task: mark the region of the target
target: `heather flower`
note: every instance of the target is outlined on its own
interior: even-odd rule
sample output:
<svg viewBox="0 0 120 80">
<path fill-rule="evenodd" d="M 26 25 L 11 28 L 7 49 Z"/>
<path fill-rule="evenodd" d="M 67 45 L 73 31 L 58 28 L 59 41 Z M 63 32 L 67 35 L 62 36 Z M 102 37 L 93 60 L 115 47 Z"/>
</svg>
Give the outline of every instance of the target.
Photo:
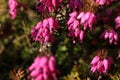
<svg viewBox="0 0 120 80">
<path fill-rule="evenodd" d="M 112 29 L 108 30 L 106 30 L 102 33 L 100 37 L 106 40 L 107 39 L 109 39 L 109 43 L 111 44 L 114 43 L 116 45 L 118 41 L 118 36 L 117 32 L 116 32 Z"/>
<path fill-rule="evenodd" d="M 30 71 L 30 78 L 36 80 L 57 80 L 56 74 L 57 75 L 58 74 L 58 70 L 56 68 L 56 61 L 55 57 L 51 55 L 52 56 L 47 56 L 43 55 L 45 56 L 37 56 L 32 64 L 29 68 L 28 70 Z"/>
<path fill-rule="evenodd" d="M 116 0 L 95 0 L 96 3 L 100 5 L 108 5 L 112 2 Z"/>
<path fill-rule="evenodd" d="M 99 56 L 95 56 L 91 62 L 91 72 L 94 72 L 92 73 L 97 72 L 100 74 L 105 74 L 110 70 L 112 63 L 113 65 L 113 61 L 112 57 L 107 57 L 103 59 Z"/>
<path fill-rule="evenodd" d="M 97 64 L 97 70 L 100 74 L 104 73 L 105 68 L 103 64 L 103 61 L 101 59 Z"/>
<path fill-rule="evenodd" d="M 69 14 L 70 17 L 68 21 L 67 20 L 68 32 L 69 30 L 68 36 L 72 37 L 73 42 L 76 38 L 77 39 L 81 42 L 82 42 L 84 38 L 85 33 L 84 29 L 85 30 L 89 27 L 91 31 L 92 29 L 92 27 L 95 22 L 96 22 L 96 18 L 94 14 L 90 12 L 85 12 L 87 13 L 83 12 L 82 12 L 78 15 L 79 14 L 75 11 Z M 82 28 L 82 25 L 84 30 L 82 30 L 81 26 Z"/>
<path fill-rule="evenodd" d="M 93 23 L 94 25 L 96 22 L 96 16 L 91 12 L 82 12 L 78 15 L 77 19 L 81 20 L 80 21 L 80 23 L 84 28 L 85 31 L 89 26 L 90 30 L 92 30 Z"/>
<path fill-rule="evenodd" d="M 85 34 L 83 30 L 79 28 L 79 24 L 80 25 L 78 18 L 77 20 L 77 12 L 74 12 L 69 15 L 70 17 L 67 23 L 68 27 L 68 32 L 69 30 L 68 36 L 72 37 L 73 42 L 75 39 L 75 38 L 79 40 L 81 42 L 82 42 Z"/>
<path fill-rule="evenodd" d="M 42 45 L 43 43 L 52 42 L 53 43 L 54 42 L 54 38 L 52 34 L 55 32 L 53 31 L 59 29 L 58 23 L 56 19 L 54 19 L 51 17 L 48 18 L 44 19 L 43 22 L 39 22 L 36 26 L 37 27 L 34 27 L 31 31 L 31 37 L 32 37 L 34 41 L 39 41 Z"/>
<path fill-rule="evenodd" d="M 69 4 L 69 6 L 73 11 L 76 10 L 80 10 L 82 6 L 82 0 L 68 0 Z"/>
<path fill-rule="evenodd" d="M 99 61 L 100 60 L 100 56 L 95 56 L 91 62 L 92 65 L 96 65 Z"/>
<path fill-rule="evenodd" d="M 120 59 L 120 52 L 117 57 L 117 59 Z"/>
<path fill-rule="evenodd" d="M 120 26 L 120 16 L 118 16 L 115 20 L 116 25 L 115 27 L 117 30 Z"/>
<path fill-rule="evenodd" d="M 15 0 L 9 0 L 8 4 L 9 8 L 9 13 L 12 19 L 14 19 L 16 17 L 17 13 L 18 2 Z"/>
<path fill-rule="evenodd" d="M 60 2 L 62 2 L 62 0 L 39 0 L 39 6 L 38 4 L 37 9 L 39 13 L 46 12 L 48 9 L 49 12 L 53 12 L 55 7 L 57 7 Z"/>
</svg>

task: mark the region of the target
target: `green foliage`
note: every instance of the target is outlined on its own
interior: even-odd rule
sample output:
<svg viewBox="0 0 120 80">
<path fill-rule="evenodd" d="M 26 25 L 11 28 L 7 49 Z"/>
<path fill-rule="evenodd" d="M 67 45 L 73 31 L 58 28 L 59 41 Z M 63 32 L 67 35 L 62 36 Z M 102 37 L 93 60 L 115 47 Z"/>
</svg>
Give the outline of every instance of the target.
<svg viewBox="0 0 120 80">
<path fill-rule="evenodd" d="M 28 7 L 25 9 L 21 8 L 19 9 L 17 17 L 13 20 L 11 20 L 9 15 L 8 12 L 8 0 L 0 0 L 0 80 L 11 80 L 11 71 L 17 68 L 17 69 L 21 68 L 25 71 L 27 72 L 27 69 L 31 63 L 32 63 L 34 58 L 37 54 L 40 47 L 40 44 L 31 40 L 30 34 L 31 30 L 43 17 L 37 15 L 35 8 L 36 2 L 38 0 L 18 0 L 19 2 L 23 2 Z M 87 35 L 82 44 L 81 43 L 77 43 L 73 44 L 70 38 L 67 37 L 66 25 L 64 21 L 65 21 L 68 16 L 67 12 L 69 11 L 65 9 L 61 9 L 59 13 L 60 14 L 62 14 L 63 11 L 66 16 L 62 15 L 64 17 L 57 18 L 60 20 L 61 30 L 55 33 L 55 37 L 58 37 L 53 45 L 51 50 L 56 57 L 57 59 L 57 67 L 59 68 L 61 75 L 58 77 L 62 80 L 97 80 L 97 78 L 96 77 L 92 77 L 96 74 L 91 75 L 90 72 L 90 64 L 89 64 L 91 60 L 95 55 L 97 50 L 102 49 L 107 49 L 109 54 L 110 55 L 114 56 L 114 63 L 115 61 L 114 69 L 110 71 L 111 73 L 106 80 L 110 78 L 110 80 L 119 80 L 120 78 L 120 65 L 116 63 L 119 63 L 119 59 L 116 59 L 117 54 L 120 50 L 119 44 L 118 42 L 118 46 L 110 45 L 107 42 L 99 41 L 99 36 L 102 30 L 102 28 L 96 27 L 95 28 L 93 32 L 87 31 L 86 35 Z M 53 16 L 56 14 L 52 14 Z"/>
</svg>

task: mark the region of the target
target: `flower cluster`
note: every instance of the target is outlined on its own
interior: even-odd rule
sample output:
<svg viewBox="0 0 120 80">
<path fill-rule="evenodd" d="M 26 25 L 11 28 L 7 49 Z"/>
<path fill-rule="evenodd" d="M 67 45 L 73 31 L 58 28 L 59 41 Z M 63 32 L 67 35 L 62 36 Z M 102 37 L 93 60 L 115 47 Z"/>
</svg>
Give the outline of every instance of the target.
<svg viewBox="0 0 120 80">
<path fill-rule="evenodd" d="M 53 43 L 54 42 L 54 38 L 52 34 L 53 34 L 54 30 L 60 29 L 59 28 L 58 23 L 56 19 L 54 19 L 51 17 L 44 19 L 43 22 L 39 22 L 36 26 L 36 27 L 33 28 L 31 32 L 31 37 L 32 37 L 34 41 L 39 41 L 42 45 L 42 43 L 51 42 Z"/>
<path fill-rule="evenodd" d="M 97 4 L 98 3 L 100 5 L 108 5 L 112 2 L 116 0 L 95 0 Z"/>
<path fill-rule="evenodd" d="M 95 56 L 91 62 L 90 65 L 91 63 L 91 70 L 93 73 L 97 71 L 98 73 L 99 71 L 99 74 L 105 73 L 105 74 L 110 70 L 112 63 L 113 65 L 113 61 L 112 57 L 108 57 L 104 59 L 103 59 L 99 56 Z"/>
<path fill-rule="evenodd" d="M 73 41 L 75 37 L 79 39 L 80 43 L 83 39 L 84 37 L 85 32 L 84 34 L 85 31 L 84 30 L 85 30 L 89 27 L 91 31 L 92 29 L 92 25 L 95 24 L 96 20 L 96 19 L 95 15 L 91 12 L 85 12 L 87 13 L 83 12 L 81 12 L 78 16 L 78 14 L 75 10 L 74 12 L 69 14 L 70 17 L 67 23 L 68 27 L 69 33 L 68 35 L 73 38 Z M 79 25 L 83 26 L 83 30 L 81 29 L 80 28 L 79 26 L 81 26 Z"/>
<path fill-rule="evenodd" d="M 69 4 L 69 6 L 73 11 L 76 10 L 80 10 L 82 6 L 83 0 L 68 0 Z"/>
<path fill-rule="evenodd" d="M 52 56 L 47 57 L 49 56 L 37 56 L 34 61 L 34 63 L 32 63 L 32 64 L 29 68 L 28 70 L 31 72 L 30 75 L 30 76 L 32 79 L 33 80 L 57 80 L 56 76 L 59 72 L 56 68 L 56 61 L 55 57 L 51 55 Z"/>
<path fill-rule="evenodd" d="M 118 16 L 115 20 L 116 25 L 115 27 L 117 30 L 120 26 L 120 16 Z"/>
<path fill-rule="evenodd" d="M 96 16 L 91 12 L 82 12 L 78 15 L 77 19 L 80 19 L 80 23 L 83 27 L 84 25 L 84 30 L 88 29 L 87 28 L 87 27 L 91 28 L 89 29 L 92 30 L 92 25 L 95 24 L 96 20 Z"/>
<path fill-rule="evenodd" d="M 18 2 L 15 0 L 9 0 L 8 4 L 9 8 L 9 13 L 12 19 L 14 19 L 16 17 L 17 13 Z"/>
<path fill-rule="evenodd" d="M 68 36 L 72 37 L 73 42 L 76 37 L 81 43 L 84 37 L 84 31 L 81 29 L 79 27 L 80 24 L 78 19 L 76 19 L 77 15 L 77 12 L 74 12 L 69 15 L 70 17 L 70 18 L 67 23 L 69 32 L 68 35 Z"/>
<path fill-rule="evenodd" d="M 109 42 L 110 44 L 114 43 L 116 45 L 118 41 L 118 33 L 116 32 L 112 29 L 108 30 L 106 30 L 101 34 L 100 38 L 106 39 L 105 40 L 109 38 Z"/>
<path fill-rule="evenodd" d="M 57 7 L 60 2 L 62 2 L 62 0 L 39 0 L 39 5 L 37 7 L 38 12 L 47 11 L 48 9 L 49 12 L 53 12 L 55 7 Z"/>
</svg>

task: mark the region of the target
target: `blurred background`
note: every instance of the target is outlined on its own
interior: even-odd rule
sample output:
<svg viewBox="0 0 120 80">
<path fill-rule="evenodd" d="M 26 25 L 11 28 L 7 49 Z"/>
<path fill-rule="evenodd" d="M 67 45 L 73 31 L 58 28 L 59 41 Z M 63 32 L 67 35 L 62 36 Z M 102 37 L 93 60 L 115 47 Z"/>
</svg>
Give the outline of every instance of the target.
<svg viewBox="0 0 120 80">
<path fill-rule="evenodd" d="M 36 42 L 33 42 L 30 36 L 31 29 L 41 20 L 42 20 L 41 16 L 37 14 L 37 12 L 35 8 L 37 4 L 37 0 L 31 0 L 33 1 L 25 0 L 17 0 L 21 3 L 24 3 L 25 7 L 19 7 L 17 17 L 13 20 L 10 18 L 8 4 L 8 0 L 0 0 L 0 80 L 22 80 L 26 80 L 28 74 L 27 69 L 31 64 L 36 56 L 40 47 L 40 44 Z M 119 59 L 115 59 L 118 54 L 120 50 L 120 43 L 119 41 L 117 46 L 111 45 L 106 41 L 99 40 L 99 36 L 103 29 L 104 28 L 95 27 L 94 31 L 91 33 L 89 30 L 86 34 L 86 38 L 84 39 L 84 43 L 72 43 L 71 39 L 67 36 L 66 23 L 65 25 L 66 16 L 63 16 L 60 22 L 59 22 L 61 29 L 58 33 L 60 34 L 55 34 L 56 40 L 54 44 L 52 45 L 51 49 L 52 53 L 56 56 L 57 62 L 57 67 L 60 71 L 59 80 L 97 80 L 98 76 L 97 74 L 91 74 L 90 69 L 90 62 L 95 55 L 96 57 L 96 51 L 100 49 L 104 49 L 108 51 L 108 55 L 113 57 L 114 59 L 114 64 L 112 69 L 108 75 L 102 80 L 119 80 L 120 78 L 120 67 L 119 63 L 120 63 Z M 22 78 L 16 79 L 15 79 L 16 75 L 17 74 L 22 76 Z"/>
</svg>

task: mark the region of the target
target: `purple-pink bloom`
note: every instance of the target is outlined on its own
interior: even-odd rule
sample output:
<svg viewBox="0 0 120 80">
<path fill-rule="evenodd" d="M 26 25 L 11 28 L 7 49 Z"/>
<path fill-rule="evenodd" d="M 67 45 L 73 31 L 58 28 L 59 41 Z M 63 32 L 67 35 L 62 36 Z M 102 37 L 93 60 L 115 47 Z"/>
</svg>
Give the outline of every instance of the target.
<svg viewBox="0 0 120 80">
<path fill-rule="evenodd" d="M 95 56 L 92 60 L 90 64 L 92 65 L 96 65 L 100 60 L 101 59 L 100 56 Z"/>
<path fill-rule="evenodd" d="M 113 61 L 112 57 L 107 57 L 103 59 L 99 56 L 95 56 L 91 62 L 90 65 L 91 63 L 91 71 L 92 73 L 97 72 L 100 74 L 105 74 L 110 70 L 112 63 L 113 65 Z"/>
<path fill-rule="evenodd" d="M 111 44 L 114 43 L 116 45 L 118 41 L 118 33 L 116 32 L 112 29 L 108 30 L 106 30 L 101 34 L 100 38 L 102 38 L 106 40 L 107 39 L 109 39 L 109 43 Z"/>
<path fill-rule="evenodd" d="M 105 67 L 104 73 L 105 71 L 106 73 L 109 68 L 109 64 L 108 59 L 104 59 L 103 61 L 104 69 Z"/>
<path fill-rule="evenodd" d="M 62 0 L 39 0 L 39 6 L 38 4 L 37 9 L 39 13 L 46 12 L 46 11 L 53 12 L 56 6 L 57 7 L 58 6 L 61 1 L 62 3 Z"/>
<path fill-rule="evenodd" d="M 37 41 L 41 43 L 41 44 L 49 42 L 53 42 L 52 43 L 54 42 L 54 38 L 52 34 L 54 33 L 54 31 L 59 29 L 58 22 L 57 20 L 51 17 L 44 19 L 43 21 L 39 22 L 38 23 L 31 31 L 31 36 L 34 41 Z"/>
<path fill-rule="evenodd" d="M 15 18 L 17 14 L 17 12 L 18 2 L 16 0 L 9 0 L 8 4 L 9 8 L 9 13 L 12 19 L 16 19 Z"/>
<path fill-rule="evenodd" d="M 120 59 L 120 53 L 118 53 L 117 59 Z"/>
<path fill-rule="evenodd" d="M 105 68 L 103 64 L 103 61 L 101 59 L 97 64 L 97 70 L 100 74 L 104 73 Z"/>
<path fill-rule="evenodd" d="M 89 27 L 91 31 L 93 27 L 93 24 L 97 23 L 96 22 L 96 16 L 91 12 L 82 12 L 78 15 L 77 19 L 81 20 L 80 21 L 80 24 L 84 27 L 84 31 L 85 30 Z"/>
<path fill-rule="evenodd" d="M 37 56 L 32 64 L 28 69 L 30 72 L 30 79 L 39 80 L 57 80 L 56 74 L 57 75 L 58 74 L 58 70 L 56 68 L 56 60 L 54 56 L 53 55 L 49 56 L 48 56 L 42 55 L 44 56 Z"/>
<path fill-rule="evenodd" d="M 95 25 L 96 21 L 96 16 L 91 12 L 81 12 L 78 16 L 78 12 L 76 11 L 75 11 L 71 13 L 70 12 L 69 17 L 70 17 L 67 22 L 68 32 L 69 30 L 68 36 L 72 37 L 73 42 L 75 39 L 76 39 L 80 41 L 81 43 L 83 41 L 85 34 L 85 30 L 89 27 L 92 32 L 92 27 L 94 23 Z M 82 28 L 83 25 L 83 30 Z"/>
<path fill-rule="evenodd" d="M 90 69 L 93 73 L 97 71 L 97 66 L 91 66 L 91 69 Z"/>
<path fill-rule="evenodd" d="M 74 10 L 72 11 L 76 10 L 80 10 L 82 6 L 83 0 L 68 0 L 69 5 L 70 9 Z"/>
<path fill-rule="evenodd" d="M 68 32 L 69 30 L 68 36 L 73 38 L 71 39 L 74 41 L 76 39 L 77 39 L 81 42 L 82 42 L 85 34 L 85 32 L 81 29 L 79 27 L 80 24 L 78 19 L 77 18 L 78 13 L 75 11 L 69 14 L 70 17 L 68 21 L 67 22 Z"/>
<path fill-rule="evenodd" d="M 96 3 L 100 5 L 108 5 L 112 2 L 116 0 L 95 0 Z"/>
<path fill-rule="evenodd" d="M 120 28 L 120 16 L 118 16 L 115 20 L 116 25 L 115 26 L 116 29 Z"/>
</svg>

